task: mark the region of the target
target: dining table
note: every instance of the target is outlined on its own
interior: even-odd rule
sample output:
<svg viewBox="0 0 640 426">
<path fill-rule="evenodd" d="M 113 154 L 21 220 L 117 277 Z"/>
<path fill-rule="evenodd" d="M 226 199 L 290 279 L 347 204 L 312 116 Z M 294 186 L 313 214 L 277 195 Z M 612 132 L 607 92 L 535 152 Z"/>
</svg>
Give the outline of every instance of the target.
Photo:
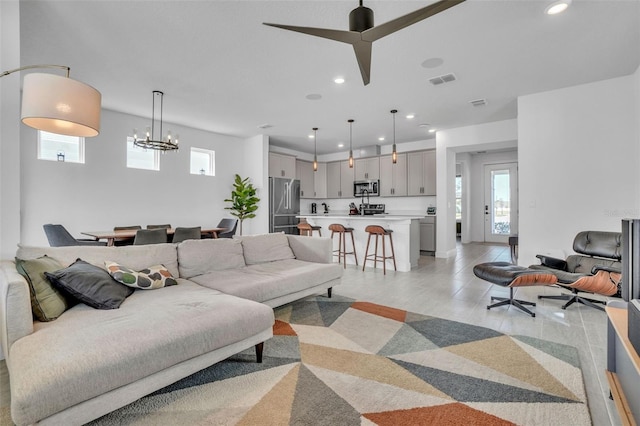
<svg viewBox="0 0 640 426">
<path fill-rule="evenodd" d="M 131 230 L 89 231 L 81 231 L 82 234 L 92 237 L 97 241 L 102 240 L 106 240 L 108 246 L 113 246 L 116 240 L 134 239 L 137 231 L 135 228 Z M 200 233 L 204 236 L 209 236 L 212 238 L 218 238 L 218 233 L 228 230 L 227 228 L 213 227 L 209 227 L 207 228 L 202 228 Z M 175 228 L 167 228 L 167 235 L 173 235 L 175 232 Z"/>
</svg>

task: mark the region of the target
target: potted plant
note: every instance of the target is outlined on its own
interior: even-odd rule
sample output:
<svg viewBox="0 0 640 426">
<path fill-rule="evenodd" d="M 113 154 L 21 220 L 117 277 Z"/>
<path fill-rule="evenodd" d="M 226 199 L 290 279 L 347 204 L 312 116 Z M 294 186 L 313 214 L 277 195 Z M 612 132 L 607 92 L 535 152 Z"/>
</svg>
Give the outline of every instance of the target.
<svg viewBox="0 0 640 426">
<path fill-rule="evenodd" d="M 243 220 L 253 218 L 256 216 L 255 212 L 258 208 L 258 204 L 260 200 L 256 195 L 256 190 L 251 182 L 250 184 L 248 177 L 243 179 L 236 173 L 233 186 L 234 188 L 231 193 L 231 198 L 223 200 L 232 203 L 230 207 L 225 207 L 225 209 L 230 210 L 232 215 L 238 218 L 239 222 L 239 235 L 242 235 Z"/>
</svg>

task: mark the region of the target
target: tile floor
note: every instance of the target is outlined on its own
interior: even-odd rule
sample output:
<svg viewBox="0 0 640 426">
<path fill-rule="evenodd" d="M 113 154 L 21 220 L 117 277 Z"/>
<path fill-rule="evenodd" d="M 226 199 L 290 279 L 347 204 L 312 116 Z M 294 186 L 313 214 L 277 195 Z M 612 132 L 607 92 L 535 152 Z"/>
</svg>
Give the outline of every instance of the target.
<svg viewBox="0 0 640 426">
<path fill-rule="evenodd" d="M 421 256 L 418 267 L 410 272 L 396 272 L 388 270 L 385 277 L 381 269 L 375 270 L 368 268 L 364 273 L 354 265 L 347 267 L 341 285 L 334 287 L 335 294 L 386 305 L 410 311 L 491 328 L 505 333 L 525 335 L 575 346 L 579 350 L 593 424 L 597 426 L 619 425 L 620 421 L 613 401 L 609 400 L 609 389 L 604 372 L 606 365 L 606 316 L 604 312 L 576 304 L 565 311 L 561 309 L 562 301 L 540 300 L 534 310 L 537 316 L 533 318 L 512 307 L 502 307 L 490 310 L 485 309 L 491 295 L 506 296 L 509 290 L 490 284 L 475 277 L 472 271 L 474 265 L 484 262 L 497 261 L 510 261 L 509 246 L 475 244 L 458 244 L 457 257 L 450 259 L 439 259 L 429 256 Z M 517 289 L 516 297 L 535 302 L 538 294 L 559 294 L 560 290 L 550 287 L 531 287 Z M 0 360 L 0 407 L 6 407 L 8 400 L 8 382 L 5 362 Z M 9 419 L 1 415 L 0 425 Z"/>
</svg>

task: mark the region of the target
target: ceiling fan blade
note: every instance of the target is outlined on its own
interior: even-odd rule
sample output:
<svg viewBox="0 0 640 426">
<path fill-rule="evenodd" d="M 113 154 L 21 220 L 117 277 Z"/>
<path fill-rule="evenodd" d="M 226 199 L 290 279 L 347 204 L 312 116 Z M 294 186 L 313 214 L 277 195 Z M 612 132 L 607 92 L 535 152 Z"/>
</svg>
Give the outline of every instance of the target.
<svg viewBox="0 0 640 426">
<path fill-rule="evenodd" d="M 326 29 L 322 28 L 306 27 L 266 23 L 262 23 L 265 25 L 283 29 L 297 32 L 333 40 L 341 42 L 353 44 L 354 43 L 360 41 L 360 33 L 356 32 L 340 30 Z"/>
<path fill-rule="evenodd" d="M 361 41 L 353 44 L 354 51 L 356 55 L 356 57 L 360 70 L 364 85 L 368 85 L 370 81 L 371 58 L 372 48 L 372 42 Z"/>
<path fill-rule="evenodd" d="M 459 4 L 466 0 L 441 0 L 437 2 L 425 7 L 369 29 L 362 32 L 362 39 L 366 41 L 372 42 L 418 22 Z"/>
</svg>

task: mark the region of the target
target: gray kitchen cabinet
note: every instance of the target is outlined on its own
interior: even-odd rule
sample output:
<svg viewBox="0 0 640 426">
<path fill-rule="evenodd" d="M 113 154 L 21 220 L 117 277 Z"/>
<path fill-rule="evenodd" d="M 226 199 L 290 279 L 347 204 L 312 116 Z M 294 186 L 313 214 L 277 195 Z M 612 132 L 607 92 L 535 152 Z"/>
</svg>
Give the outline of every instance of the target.
<svg viewBox="0 0 640 426">
<path fill-rule="evenodd" d="M 380 173 L 380 195 L 385 197 L 394 196 L 407 196 L 407 154 L 401 153 L 397 155 L 397 163 L 393 165 L 391 155 L 387 155 L 379 157 Z"/>
<path fill-rule="evenodd" d="M 269 155 L 269 176 L 274 177 L 279 177 L 296 178 L 296 157 L 288 155 L 270 152 Z"/>
<path fill-rule="evenodd" d="M 355 160 L 354 169 L 355 169 L 354 176 L 354 180 L 375 180 L 380 179 L 380 162 L 379 157 L 372 157 L 370 158 L 361 158 Z"/>
<path fill-rule="evenodd" d="M 318 170 L 314 174 L 314 184 L 315 198 L 327 198 L 327 163 L 318 163 Z"/>
<path fill-rule="evenodd" d="M 435 216 L 428 216 L 420 220 L 420 251 L 436 252 L 436 228 L 435 230 L 436 222 L 435 224 L 436 219 Z"/>
<path fill-rule="evenodd" d="M 296 160 L 296 178 L 300 180 L 300 198 L 315 198 L 315 178 L 313 168 L 313 163 L 311 162 L 300 160 Z"/>
<path fill-rule="evenodd" d="M 348 161 L 340 161 L 338 162 L 330 162 L 326 164 L 327 182 L 327 198 L 353 198 L 353 189 L 354 173 L 352 168 L 349 168 Z"/>
<path fill-rule="evenodd" d="M 420 151 L 407 154 L 407 175 L 408 195 L 436 195 L 436 153 L 434 149 L 429 151 Z"/>
</svg>

